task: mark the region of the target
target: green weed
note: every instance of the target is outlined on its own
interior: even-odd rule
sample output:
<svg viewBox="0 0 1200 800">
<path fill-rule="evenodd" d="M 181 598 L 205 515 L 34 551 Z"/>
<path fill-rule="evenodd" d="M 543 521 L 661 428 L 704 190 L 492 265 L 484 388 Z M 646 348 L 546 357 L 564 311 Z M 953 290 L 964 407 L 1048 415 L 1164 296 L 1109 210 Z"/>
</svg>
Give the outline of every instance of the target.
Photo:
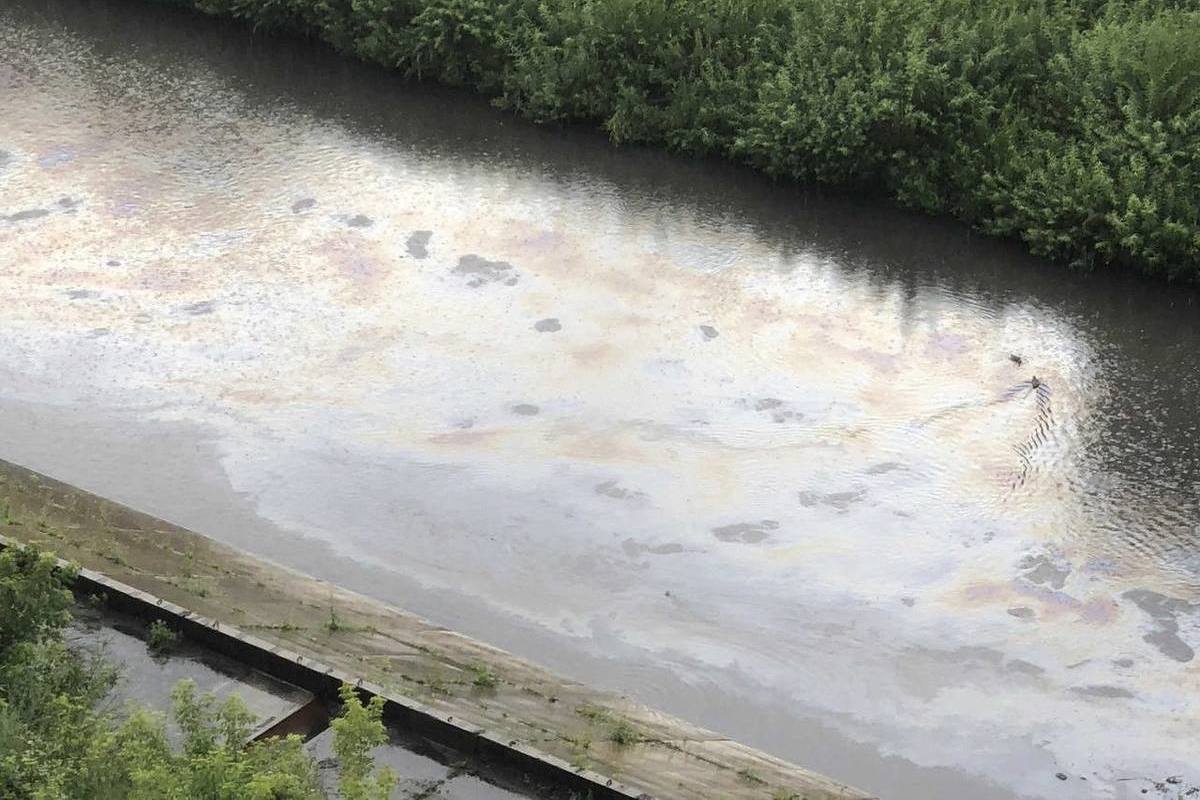
<svg viewBox="0 0 1200 800">
<path fill-rule="evenodd" d="M 627 720 L 621 719 L 611 726 L 608 733 L 609 740 L 619 746 L 626 746 L 636 744 L 642 740 L 636 729 Z"/>
<path fill-rule="evenodd" d="M 480 664 L 472 666 L 471 670 L 474 674 L 473 683 L 476 687 L 489 689 L 494 688 L 498 685 L 498 677 L 495 672 L 484 665 Z"/>
<path fill-rule="evenodd" d="M 766 782 L 755 772 L 749 768 L 741 768 L 737 774 L 741 781 L 751 784 L 763 784 Z"/>
<path fill-rule="evenodd" d="M 179 641 L 179 634 L 171 628 L 162 620 L 155 620 L 148 625 L 146 644 L 151 653 L 158 655 L 165 655 L 175 648 Z"/>
</svg>

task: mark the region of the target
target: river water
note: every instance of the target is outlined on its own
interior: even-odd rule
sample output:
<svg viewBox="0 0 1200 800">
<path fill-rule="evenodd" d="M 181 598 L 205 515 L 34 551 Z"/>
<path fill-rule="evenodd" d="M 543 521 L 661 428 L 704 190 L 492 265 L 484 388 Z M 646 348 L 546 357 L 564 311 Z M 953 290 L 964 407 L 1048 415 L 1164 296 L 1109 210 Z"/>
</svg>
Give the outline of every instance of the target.
<svg viewBox="0 0 1200 800">
<path fill-rule="evenodd" d="M 1107 276 L 1079 277 L 954 226 L 899 213 L 868 201 L 816 197 L 727 166 L 610 147 L 591 131 L 533 129 L 464 94 L 416 86 L 301 43 L 256 38 L 241 28 L 132 2 L 5 0 L 0 18 L 0 455 L 236 545 L 405 607 L 584 680 L 615 689 L 891 799 L 1141 797 L 1146 778 L 1200 782 L 1200 433 L 1200 302 L 1193 292 Z"/>
</svg>

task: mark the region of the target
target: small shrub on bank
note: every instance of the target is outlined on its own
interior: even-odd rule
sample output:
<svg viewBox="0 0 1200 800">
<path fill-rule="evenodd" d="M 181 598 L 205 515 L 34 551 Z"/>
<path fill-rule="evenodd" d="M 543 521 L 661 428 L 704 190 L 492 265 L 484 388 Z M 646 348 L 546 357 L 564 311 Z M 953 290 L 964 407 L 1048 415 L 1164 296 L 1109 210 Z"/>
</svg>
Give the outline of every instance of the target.
<svg viewBox="0 0 1200 800">
<path fill-rule="evenodd" d="M 959 218 L 991 234 L 1021 238 L 1033 252 L 1085 269 L 1112 265 L 1170 278 L 1200 280 L 1200 6 L 1200 0 L 683 0 L 199 0 L 164 1 L 246 20 L 259 28 L 298 31 L 414 77 L 470 87 L 525 116 L 543 122 L 586 120 L 601 123 L 615 141 L 654 142 L 684 153 L 720 155 L 780 177 L 889 194 L 906 206 Z"/>
<path fill-rule="evenodd" d="M 498 685 L 499 681 L 498 675 L 484 664 L 478 664 L 471 667 L 471 671 L 473 674 L 472 684 L 479 688 L 490 689 L 494 688 Z"/>
<path fill-rule="evenodd" d="M 162 620 L 155 620 L 147 627 L 147 635 L 146 644 L 151 653 L 158 655 L 165 655 L 175 648 L 179 640 L 179 634 L 173 630 Z"/>
<path fill-rule="evenodd" d="M 609 730 L 609 740 L 619 746 L 627 746 L 639 743 L 642 739 L 632 724 L 627 721 L 622 719 L 617 721 Z"/>
</svg>

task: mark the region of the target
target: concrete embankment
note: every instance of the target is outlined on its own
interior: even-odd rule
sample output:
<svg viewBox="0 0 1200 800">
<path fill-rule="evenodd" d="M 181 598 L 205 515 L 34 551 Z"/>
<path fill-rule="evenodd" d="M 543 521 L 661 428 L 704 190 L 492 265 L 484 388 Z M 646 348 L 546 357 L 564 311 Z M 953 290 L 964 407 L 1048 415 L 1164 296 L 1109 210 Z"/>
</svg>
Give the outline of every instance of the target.
<svg viewBox="0 0 1200 800">
<path fill-rule="evenodd" d="M 202 536 L 0 460 L 0 507 L 5 513 L 1 534 L 5 543 L 34 543 L 82 566 L 79 589 L 141 616 L 162 618 L 192 638 L 277 677 L 326 697 L 344 680 L 387 698 L 390 717 L 427 737 L 538 774 L 586 797 L 685 799 L 689 798 L 847 800 L 869 795 L 623 698 L 587 687 L 400 610 L 224 546 Z"/>
</svg>

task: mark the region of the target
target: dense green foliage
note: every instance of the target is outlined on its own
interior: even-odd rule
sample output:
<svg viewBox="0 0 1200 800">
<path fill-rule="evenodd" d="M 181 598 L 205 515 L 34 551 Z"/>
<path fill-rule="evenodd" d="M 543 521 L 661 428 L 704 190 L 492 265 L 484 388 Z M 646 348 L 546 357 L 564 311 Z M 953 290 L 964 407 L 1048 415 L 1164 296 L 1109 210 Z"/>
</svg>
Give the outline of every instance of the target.
<svg viewBox="0 0 1200 800">
<path fill-rule="evenodd" d="M 992 234 L 1021 237 L 1032 251 L 1083 268 L 1112 264 L 1174 278 L 1200 280 L 1200 0 L 583 0 L 165 0 L 249 21 L 259 28 L 296 30 L 407 74 L 475 88 L 534 121 L 599 120 L 615 141 L 657 142 L 689 154 L 714 154 L 752 165 L 770 174 L 858 190 L 885 191 L 909 207 L 957 216 Z"/>
<path fill-rule="evenodd" d="M 254 719 L 235 695 L 218 706 L 211 697 L 196 697 L 192 684 L 182 683 L 174 690 L 174 719 L 183 735 L 182 749 L 172 748 L 161 716 L 141 708 L 121 719 L 98 709 L 117 676 L 113 669 L 100 660 L 87 660 L 63 644 L 63 629 L 70 620 L 70 572 L 56 568 L 54 558 L 33 550 L 11 549 L 0 553 L 0 796 L 6 800 L 318 800 L 324 797 L 314 764 L 297 736 L 246 745 Z M 394 780 L 386 770 L 375 774 L 369 751 L 386 740 L 379 698 L 364 707 L 352 687 L 342 687 L 343 713 L 334 723 L 335 749 L 341 764 L 340 796 L 346 800 L 386 800 Z"/>
</svg>

